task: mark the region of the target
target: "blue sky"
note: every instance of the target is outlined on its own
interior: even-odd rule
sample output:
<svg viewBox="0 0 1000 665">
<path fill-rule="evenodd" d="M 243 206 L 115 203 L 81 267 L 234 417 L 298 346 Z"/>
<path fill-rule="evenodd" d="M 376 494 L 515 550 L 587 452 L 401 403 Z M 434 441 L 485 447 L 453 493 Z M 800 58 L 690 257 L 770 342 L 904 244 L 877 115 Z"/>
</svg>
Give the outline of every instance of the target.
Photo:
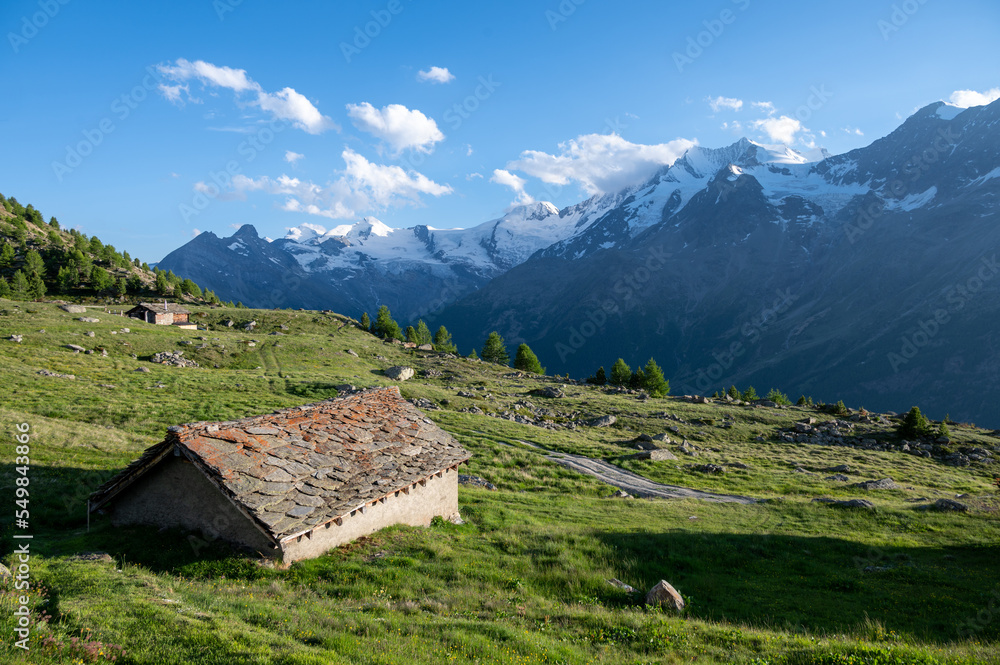
<svg viewBox="0 0 1000 665">
<path fill-rule="evenodd" d="M 729 0 L 696 3 L 577 0 L 488 3 L 407 1 L 278 3 L 255 0 L 178 0 L 168 3 L 61 0 L 6 0 L 0 10 L 0 67 L 5 93 L 0 100 L 0 191 L 145 260 L 156 261 L 203 230 L 229 236 L 235 226 L 252 222 L 264 236 L 281 237 L 287 228 L 309 223 L 331 228 L 372 214 L 391 226 L 469 227 L 499 216 L 515 201 L 548 200 L 561 207 L 618 187 L 674 159 L 692 144 L 718 148 L 745 136 L 764 143 L 786 143 L 799 150 L 825 148 L 835 154 L 861 147 L 890 132 L 915 109 L 941 99 L 976 106 L 1000 95 L 1000 8 L 994 0 L 845 1 L 829 3 Z"/>
</svg>

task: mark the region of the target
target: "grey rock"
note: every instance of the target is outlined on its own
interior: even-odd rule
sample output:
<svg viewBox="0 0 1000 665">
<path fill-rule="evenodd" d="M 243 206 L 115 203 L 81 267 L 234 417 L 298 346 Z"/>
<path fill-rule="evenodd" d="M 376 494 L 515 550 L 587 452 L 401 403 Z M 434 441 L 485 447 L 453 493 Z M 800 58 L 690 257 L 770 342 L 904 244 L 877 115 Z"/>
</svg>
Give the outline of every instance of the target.
<svg viewBox="0 0 1000 665">
<path fill-rule="evenodd" d="M 857 487 L 866 490 L 884 490 L 897 489 L 900 487 L 890 478 L 885 478 L 878 480 L 871 480 L 853 484 L 852 487 Z"/>
<path fill-rule="evenodd" d="M 100 319 L 92 317 L 79 317 L 77 320 L 81 322 L 93 323 L 97 323 L 100 322 Z"/>
<path fill-rule="evenodd" d="M 716 475 L 723 474 L 726 472 L 724 467 L 716 464 L 705 464 L 695 467 L 695 470 L 699 472 L 704 473 Z"/>
<path fill-rule="evenodd" d="M 148 368 L 143 366 L 136 368 L 135 372 L 148 373 L 152 371 Z"/>
<path fill-rule="evenodd" d="M 410 379 L 416 374 L 413 368 L 405 366 L 395 366 L 389 368 L 384 371 L 384 375 L 388 378 L 395 381 L 405 381 Z"/>
<path fill-rule="evenodd" d="M 628 593 L 637 593 L 637 590 L 629 585 L 617 579 L 611 579 L 607 580 L 609 584 L 625 591 Z"/>
<path fill-rule="evenodd" d="M 418 346 L 417 345 L 417 350 L 424 351 L 433 351 L 433 345 L 431 344 L 423 344 Z"/>
<path fill-rule="evenodd" d="M 606 415 L 594 419 L 588 422 L 587 424 L 592 427 L 605 427 L 613 425 L 617 422 L 617 418 L 612 415 Z"/>
<path fill-rule="evenodd" d="M 22 343 L 23 340 L 23 336 L 18 334 L 13 334 L 9 337 L 9 341 L 11 341 L 17 343 Z"/>
<path fill-rule="evenodd" d="M 681 595 L 666 580 L 662 580 L 649 590 L 645 598 L 646 605 L 657 605 L 661 607 L 679 612 L 684 609 L 685 603 Z"/>
<path fill-rule="evenodd" d="M 73 314 L 84 314 L 87 312 L 87 308 L 79 305 L 66 304 L 59 307 L 64 311 Z"/>
<path fill-rule="evenodd" d="M 950 512 L 969 512 L 970 509 L 968 505 L 955 500 L 942 498 L 937 500 L 932 506 L 934 510 Z"/>
<path fill-rule="evenodd" d="M 83 347 L 78 345 L 70 344 L 66 344 L 65 347 L 78 353 L 86 351 L 87 350 Z"/>
<path fill-rule="evenodd" d="M 480 477 L 466 474 L 459 474 L 458 479 L 459 484 L 464 485 L 468 485 L 483 488 L 492 491 L 496 491 L 498 487 Z"/>
<path fill-rule="evenodd" d="M 359 357 L 357 353 L 351 349 L 346 349 L 345 351 L 347 354 L 357 358 Z"/>
<path fill-rule="evenodd" d="M 845 482 L 851 480 L 848 476 L 841 474 L 834 474 L 823 479 L 825 480 L 832 481 Z"/>
<path fill-rule="evenodd" d="M 815 502 L 825 503 L 834 507 L 857 509 L 874 510 L 876 509 L 875 505 L 871 502 L 864 499 L 840 500 L 836 500 L 829 498 L 817 498 L 812 500 Z"/>
<path fill-rule="evenodd" d="M 565 396 L 564 392 L 561 389 L 551 386 L 537 389 L 530 391 L 531 395 L 549 398 L 561 398 Z"/>
</svg>

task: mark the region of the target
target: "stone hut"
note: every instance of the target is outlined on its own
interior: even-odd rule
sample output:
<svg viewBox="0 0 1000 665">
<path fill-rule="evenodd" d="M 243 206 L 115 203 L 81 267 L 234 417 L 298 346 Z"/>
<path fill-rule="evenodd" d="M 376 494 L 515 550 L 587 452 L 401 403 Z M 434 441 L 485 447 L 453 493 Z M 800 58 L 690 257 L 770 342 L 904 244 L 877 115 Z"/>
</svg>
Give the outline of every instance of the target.
<svg viewBox="0 0 1000 665">
<path fill-rule="evenodd" d="M 160 325 L 189 325 L 189 310 L 176 303 L 169 303 L 165 301 L 161 303 L 141 303 L 126 312 L 125 316 Z"/>
<path fill-rule="evenodd" d="M 458 467 L 472 455 L 401 396 L 397 387 L 370 389 L 330 400 L 230 422 L 202 422 L 170 427 L 166 438 L 91 495 L 87 510 L 109 512 L 114 525 L 145 524 L 202 531 L 209 539 L 219 538 L 289 562 L 318 556 L 337 546 L 395 523 L 426 527 L 436 515 L 448 519 L 458 516 Z"/>
</svg>

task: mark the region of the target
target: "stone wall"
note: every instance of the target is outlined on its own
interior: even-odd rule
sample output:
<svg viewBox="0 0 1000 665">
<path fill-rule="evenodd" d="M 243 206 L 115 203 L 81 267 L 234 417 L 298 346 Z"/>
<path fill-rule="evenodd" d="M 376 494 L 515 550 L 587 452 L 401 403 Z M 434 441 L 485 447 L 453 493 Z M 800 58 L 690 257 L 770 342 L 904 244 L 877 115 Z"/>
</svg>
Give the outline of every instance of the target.
<svg viewBox="0 0 1000 665">
<path fill-rule="evenodd" d="M 268 556 L 276 556 L 278 551 L 273 542 L 247 517 L 240 512 L 204 474 L 185 458 L 170 455 L 148 472 L 138 481 L 112 500 L 110 506 L 112 523 L 116 525 L 141 524 L 182 528 L 202 532 L 208 541 L 217 538 L 250 548 Z"/>
<path fill-rule="evenodd" d="M 458 470 L 445 470 L 440 477 L 433 476 L 423 485 L 417 483 L 409 489 L 409 494 L 400 491 L 373 503 L 367 503 L 365 509 L 344 517 L 341 524 L 330 523 L 316 527 L 308 534 L 292 538 L 282 543 L 283 562 L 287 564 L 297 560 L 319 556 L 335 547 L 394 524 L 404 524 L 414 526 L 428 526 L 434 516 L 439 516 L 448 519 L 458 514 Z"/>
</svg>

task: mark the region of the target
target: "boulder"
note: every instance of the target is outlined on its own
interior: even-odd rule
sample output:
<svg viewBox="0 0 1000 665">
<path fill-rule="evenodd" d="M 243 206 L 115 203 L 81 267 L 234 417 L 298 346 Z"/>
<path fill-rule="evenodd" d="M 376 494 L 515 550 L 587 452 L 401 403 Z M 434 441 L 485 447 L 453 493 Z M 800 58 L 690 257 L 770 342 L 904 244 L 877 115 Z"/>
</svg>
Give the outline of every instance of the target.
<svg viewBox="0 0 1000 665">
<path fill-rule="evenodd" d="M 817 498 L 812 501 L 828 504 L 835 507 L 856 509 L 875 510 L 875 505 L 870 501 L 863 499 L 854 499 L 845 501 L 830 499 L 832 498 Z"/>
<path fill-rule="evenodd" d="M 668 582 L 662 580 L 649 590 L 645 598 L 645 603 L 648 605 L 658 606 L 679 612 L 684 609 L 685 603 L 681 595 Z"/>
<path fill-rule="evenodd" d="M 96 323 L 100 322 L 100 319 L 92 317 L 79 317 L 77 320 L 81 322 L 92 323 Z"/>
<path fill-rule="evenodd" d="M 359 357 L 357 353 L 351 349 L 346 349 L 345 351 L 347 354 L 357 358 Z"/>
<path fill-rule="evenodd" d="M 636 589 L 625 583 L 617 579 L 613 579 L 607 580 L 609 584 L 623 590 L 628 593 L 637 593 Z"/>
<path fill-rule="evenodd" d="M 418 351 L 433 351 L 433 345 L 431 344 L 423 344 L 416 347 Z"/>
<path fill-rule="evenodd" d="M 932 506 L 933 510 L 953 512 L 969 512 L 969 506 L 956 500 L 942 498 L 937 500 Z"/>
<path fill-rule="evenodd" d="M 824 471 L 836 473 L 850 473 L 852 470 L 849 465 L 838 465 L 838 466 L 826 468 Z"/>
<path fill-rule="evenodd" d="M 670 461 L 679 459 L 674 454 L 667 450 L 657 449 L 652 450 L 648 450 L 637 453 L 631 456 L 632 459 L 656 461 Z"/>
<path fill-rule="evenodd" d="M 853 484 L 852 487 L 857 487 L 866 490 L 882 490 L 897 489 L 900 487 L 890 478 L 885 478 L 878 480 L 871 480 Z"/>
<path fill-rule="evenodd" d="M 388 378 L 395 381 L 405 381 L 410 379 L 416 374 L 413 368 L 405 366 L 394 366 L 384 370 L 384 375 Z"/>
<path fill-rule="evenodd" d="M 663 442 L 668 444 L 672 443 L 672 442 L 668 435 L 664 433 L 660 433 L 653 436 L 652 438 L 654 441 Z"/>
<path fill-rule="evenodd" d="M 614 425 L 617 421 L 616 417 L 612 415 L 606 415 L 594 419 L 589 421 L 587 424 L 593 427 L 605 427 L 609 426 Z"/>
<path fill-rule="evenodd" d="M 11 341 L 17 343 L 22 343 L 23 340 L 23 336 L 18 334 L 13 334 L 9 337 L 9 341 Z"/>
<path fill-rule="evenodd" d="M 133 371 L 143 373 L 148 373 L 152 370 L 146 367 L 142 366 Z"/>
<path fill-rule="evenodd" d="M 841 474 L 834 474 L 834 475 L 824 478 L 825 480 L 832 481 L 845 482 L 851 480 L 848 476 Z"/>
<path fill-rule="evenodd" d="M 726 472 L 724 467 L 719 465 L 713 464 L 704 464 L 699 466 L 695 467 L 695 470 L 702 473 L 715 474 L 715 475 L 722 474 Z"/>
<path fill-rule="evenodd" d="M 619 498 L 628 499 L 633 497 L 628 493 L 621 489 L 617 489 L 611 496 L 613 498 Z"/>
<path fill-rule="evenodd" d="M 466 474 L 459 474 L 458 479 L 458 483 L 462 485 L 468 485 L 483 488 L 492 491 L 496 491 L 498 487 L 480 477 Z"/>
<path fill-rule="evenodd" d="M 68 344 L 64 347 L 70 349 L 77 353 L 87 351 L 84 347 L 72 344 Z"/>
<path fill-rule="evenodd" d="M 550 386 L 532 390 L 529 394 L 537 396 L 555 399 L 564 397 L 565 395 L 563 391 L 556 387 Z"/>
<path fill-rule="evenodd" d="M 66 304 L 59 307 L 64 311 L 73 314 L 86 314 L 88 308 L 78 305 Z"/>
</svg>

